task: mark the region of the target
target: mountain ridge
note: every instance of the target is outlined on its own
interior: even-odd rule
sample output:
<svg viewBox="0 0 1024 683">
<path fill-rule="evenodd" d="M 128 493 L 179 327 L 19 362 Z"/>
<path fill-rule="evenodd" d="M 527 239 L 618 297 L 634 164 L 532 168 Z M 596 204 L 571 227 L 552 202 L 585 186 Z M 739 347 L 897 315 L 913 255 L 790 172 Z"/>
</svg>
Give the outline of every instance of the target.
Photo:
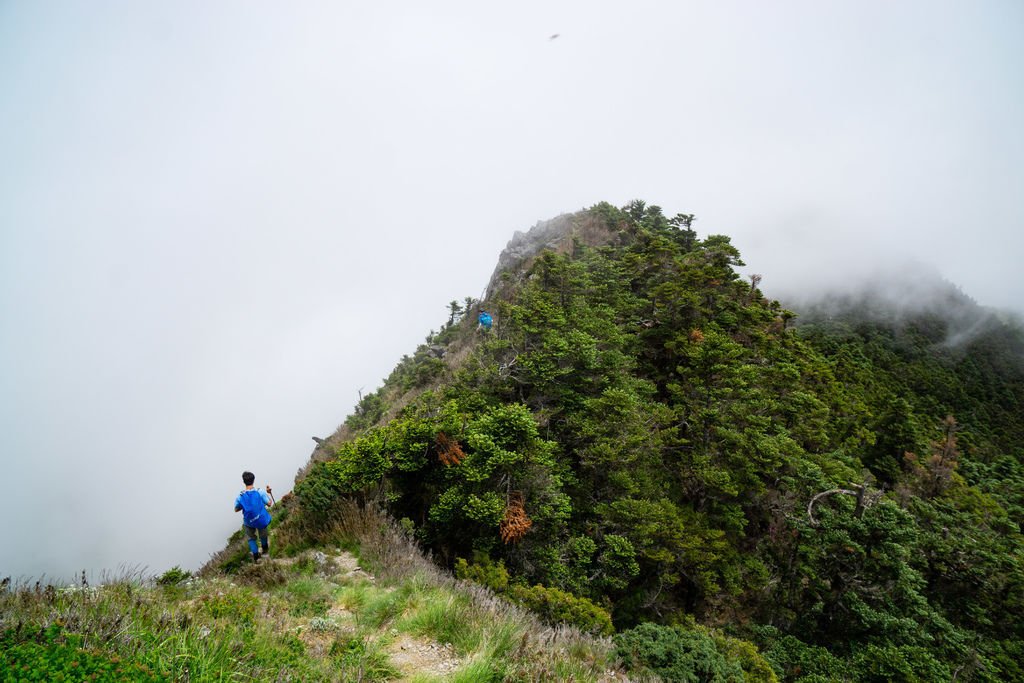
<svg viewBox="0 0 1024 683">
<path fill-rule="evenodd" d="M 791 311 L 739 275 L 740 254 L 725 235 L 697 236 L 691 214 L 665 215 L 660 207 L 636 201 L 620 208 L 604 203 L 517 232 L 500 255 L 482 300 L 451 301 L 448 320 L 398 363 L 379 389 L 364 396 L 334 435 L 319 440 L 293 491 L 275 509 L 272 562 L 251 565 L 241 531 L 203 569 L 193 585 L 165 575 L 172 608 L 199 625 L 186 633 L 188 658 L 207 647 L 211 628 L 218 643 L 238 642 L 252 601 L 284 625 L 286 612 L 302 615 L 301 629 L 330 628 L 319 612 L 330 609 L 334 589 L 367 601 L 372 629 L 290 641 L 286 630 L 261 631 L 263 651 L 243 657 L 248 676 L 279 670 L 342 681 L 353 662 L 382 681 L 398 676 L 386 661 L 390 625 L 435 637 L 437 643 L 453 642 L 462 663 L 437 680 L 898 681 L 981 681 L 1024 680 L 1024 540 L 1018 523 L 1024 513 L 1024 332 L 990 315 L 953 286 L 923 306 L 894 306 L 882 281 L 870 292 Z M 27 588 L 0 594 L 2 606 L 37 605 L 34 620 L 56 605 L 63 617 L 39 622 L 56 635 L 26 635 L 0 621 L 6 651 L 27 657 L 36 645 L 74 654 L 104 642 L 155 670 L 191 675 L 127 641 L 109 640 L 108 622 L 81 619 L 89 601 Z M 385 590 L 331 586 L 311 577 L 322 549 L 349 550 L 391 582 Z M 513 621 L 481 639 L 448 628 L 507 611 Z M 494 313 L 494 329 L 478 329 L 475 317 L 482 308 Z M 137 589 L 130 583 L 114 588 L 122 600 Z M 306 666 L 312 647 L 329 658 Z M 914 301 L 913 288 L 902 286 L 896 299 Z M 231 671 L 227 657 L 205 670 Z"/>
<path fill-rule="evenodd" d="M 656 615 L 651 605 L 751 638 L 770 654 L 781 678 L 795 675 L 776 652 L 794 636 L 792 626 L 815 614 L 810 595 L 825 597 L 826 612 L 851 610 L 848 600 L 861 600 L 871 611 L 913 621 L 927 643 L 928 631 L 963 628 L 970 639 L 979 637 L 951 608 L 946 594 L 927 591 L 943 582 L 936 569 L 897 552 L 886 569 L 925 586 L 906 593 L 902 606 L 885 608 L 872 593 L 835 593 L 836 583 L 880 581 L 830 567 L 829 552 L 808 557 L 777 535 L 785 529 L 805 543 L 819 544 L 822 532 L 797 514 L 812 496 L 838 484 L 866 482 L 881 498 L 870 514 L 873 531 L 839 499 L 826 510 L 856 553 L 871 552 L 871 534 L 887 535 L 894 547 L 913 547 L 931 532 L 935 511 L 957 499 L 958 514 L 973 518 L 963 500 L 980 497 L 1000 513 L 983 528 L 1020 565 L 1020 535 L 1009 514 L 1017 509 L 1018 485 L 997 484 L 985 474 L 999 468 L 1020 472 L 1019 422 L 1013 412 L 1023 396 L 1019 376 L 1005 375 L 1006 411 L 985 402 L 993 378 L 984 370 L 1020 353 L 1020 334 L 984 313 L 957 290 L 947 297 L 962 315 L 936 322 L 935 311 L 885 307 L 887 322 L 872 314 L 840 330 L 821 315 L 795 316 L 735 273 L 740 255 L 722 235 L 698 239 L 686 213 L 669 220 L 657 206 L 636 202 L 619 210 L 607 204 L 547 221 L 513 237 L 500 258 L 482 304 L 473 301 L 394 372 L 376 398 L 365 397 L 348 426 L 356 437 L 295 490 L 300 499 L 316 490 L 392 500 L 391 508 L 443 562 L 485 583 L 496 575 L 557 588 L 607 608 L 624 635 Z M 956 661 L 979 661 L 980 644 L 952 654 L 881 644 L 866 612 L 859 632 L 818 613 L 800 658 L 823 648 L 822 676 L 867 666 L 868 652 L 910 662 L 908 671 L 950 671 Z M 943 353 L 937 334 L 970 321 L 986 320 L 957 346 L 959 357 Z M 471 331 L 479 305 L 498 312 L 493 335 Z M 771 576 L 779 571 L 793 604 L 742 597 L 764 590 L 781 598 Z M 374 402 L 400 390 L 409 395 L 396 410 L 376 411 Z M 524 520 L 527 530 L 511 544 L 500 542 L 512 519 Z M 519 442 L 493 446 L 494 429 L 518 432 Z M 731 613 L 766 625 L 737 630 L 725 616 Z M 965 418 L 942 437 L 942 424 L 955 409 Z M 453 443 L 463 455 L 444 463 L 444 443 Z M 679 467 L 668 490 L 655 473 Z M 954 458 L 929 455 L 943 438 Z M 807 561 L 813 564 L 789 577 L 781 567 Z M 1003 347 L 977 353 L 979 339 L 991 346 L 1001 333 Z M 539 526 L 552 547 L 529 541 Z M 627 450 L 629 462 L 618 464 L 614 449 L 626 446 Z M 999 633 L 1015 644 L 1015 626 Z M 431 357 L 430 347 L 443 347 L 445 358 Z M 636 606 L 624 595 L 637 585 Z M 502 579 L 493 587 L 514 594 Z"/>
</svg>

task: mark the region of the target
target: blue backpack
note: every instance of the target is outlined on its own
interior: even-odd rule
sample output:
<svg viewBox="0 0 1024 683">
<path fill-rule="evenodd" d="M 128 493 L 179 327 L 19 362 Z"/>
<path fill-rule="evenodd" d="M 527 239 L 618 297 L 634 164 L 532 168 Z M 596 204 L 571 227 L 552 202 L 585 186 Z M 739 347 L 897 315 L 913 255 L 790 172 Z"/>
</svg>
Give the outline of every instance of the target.
<svg viewBox="0 0 1024 683">
<path fill-rule="evenodd" d="M 240 503 L 242 507 L 243 519 L 243 524 L 251 528 L 262 529 L 267 527 L 271 521 L 271 517 L 269 513 L 266 509 L 262 495 L 257 489 L 242 491 L 240 495 Z"/>
</svg>

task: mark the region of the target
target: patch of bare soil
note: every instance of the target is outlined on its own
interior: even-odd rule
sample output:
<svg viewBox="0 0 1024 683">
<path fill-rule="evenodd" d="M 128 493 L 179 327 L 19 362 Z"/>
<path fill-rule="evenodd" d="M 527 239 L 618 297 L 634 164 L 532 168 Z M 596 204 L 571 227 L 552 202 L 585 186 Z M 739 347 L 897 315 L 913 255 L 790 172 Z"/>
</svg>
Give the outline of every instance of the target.
<svg viewBox="0 0 1024 683">
<path fill-rule="evenodd" d="M 354 580 L 364 580 L 375 584 L 375 577 L 365 571 L 359 566 L 358 559 L 350 553 L 339 549 L 337 555 L 333 558 L 333 562 L 336 572 L 332 579 L 337 582 L 342 582 Z"/>
<path fill-rule="evenodd" d="M 440 644 L 436 642 L 413 638 L 406 634 L 401 634 L 392 643 L 388 649 L 392 664 L 408 677 L 419 674 L 426 674 L 439 677 L 449 676 L 461 665 L 462 661 L 455 653 L 450 644 Z"/>
</svg>

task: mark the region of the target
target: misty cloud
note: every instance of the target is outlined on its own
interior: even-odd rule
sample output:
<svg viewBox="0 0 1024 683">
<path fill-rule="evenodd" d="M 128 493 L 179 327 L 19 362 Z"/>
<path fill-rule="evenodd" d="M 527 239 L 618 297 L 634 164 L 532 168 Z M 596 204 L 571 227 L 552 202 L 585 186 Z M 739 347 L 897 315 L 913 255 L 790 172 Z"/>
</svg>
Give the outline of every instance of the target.
<svg viewBox="0 0 1024 683">
<path fill-rule="evenodd" d="M 517 229 L 605 200 L 622 205 L 635 197 L 698 216 L 698 232 L 730 234 L 767 293 L 815 290 L 909 258 L 934 268 L 982 305 L 1020 309 L 1024 163 L 1023 8 L 1016 2 L 936 2 L 753 5 L 749 3 L 519 3 L 512 11 L 465 2 L 358 7 L 313 4 L 287 8 L 271 3 L 0 3 L 0 341 L 2 490 L 16 521 L 0 554 L 0 573 L 64 575 L 123 564 L 196 567 L 239 523 L 230 506 L 245 468 L 284 493 L 313 448 L 309 436 L 330 433 L 357 400 L 446 318 L 447 301 L 481 294 L 501 249 Z"/>
</svg>

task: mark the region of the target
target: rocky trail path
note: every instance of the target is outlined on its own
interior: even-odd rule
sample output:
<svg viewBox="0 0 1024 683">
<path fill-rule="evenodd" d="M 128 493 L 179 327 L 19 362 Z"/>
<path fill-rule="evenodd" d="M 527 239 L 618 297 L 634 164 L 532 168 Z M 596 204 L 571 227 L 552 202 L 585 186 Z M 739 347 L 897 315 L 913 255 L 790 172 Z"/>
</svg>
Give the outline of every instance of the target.
<svg viewBox="0 0 1024 683">
<path fill-rule="evenodd" d="M 375 577 L 361 568 L 358 557 L 339 548 L 328 551 L 308 551 L 296 557 L 268 559 L 270 563 L 293 571 L 296 564 L 324 582 L 332 594 L 341 594 L 334 598 L 322 616 L 298 616 L 289 618 L 283 626 L 303 642 L 307 655 L 317 657 L 337 656 L 338 643 L 347 643 L 354 654 L 361 649 L 383 654 L 387 661 L 378 663 L 378 668 L 392 671 L 375 675 L 367 670 L 340 671 L 344 676 L 338 680 L 370 680 L 407 681 L 447 681 L 466 661 L 458 655 L 451 643 L 442 643 L 422 636 L 404 632 L 395 627 L 402 615 L 398 614 L 377 628 L 368 627 L 360 613 L 360 608 L 344 590 L 369 586 L 376 592 L 387 593 L 395 589 L 378 587 Z"/>
</svg>

